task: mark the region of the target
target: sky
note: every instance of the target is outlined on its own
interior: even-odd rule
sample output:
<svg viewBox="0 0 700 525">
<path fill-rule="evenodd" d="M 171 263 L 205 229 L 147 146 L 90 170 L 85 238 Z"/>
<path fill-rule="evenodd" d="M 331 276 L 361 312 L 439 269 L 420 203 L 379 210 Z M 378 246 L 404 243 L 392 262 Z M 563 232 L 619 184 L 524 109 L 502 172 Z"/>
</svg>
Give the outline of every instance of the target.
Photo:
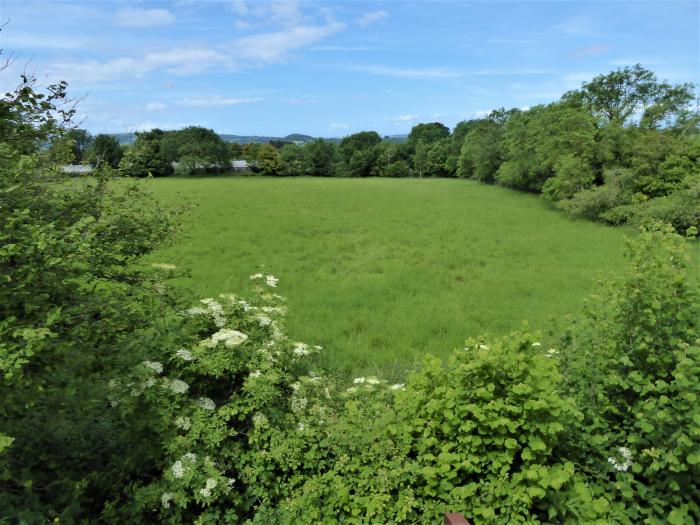
<svg viewBox="0 0 700 525">
<path fill-rule="evenodd" d="M 672 83 L 700 82 L 700 1 L 477 1 L 298 1 L 268 2 L 247 0 L 113 1 L 106 0 L 45 2 L 0 0 L 0 44 L 4 57 L 13 57 L 12 67 L 0 72 L 0 88 L 4 92 L 15 86 L 23 69 L 35 74 L 42 84 L 66 79 L 71 97 L 78 98 L 83 127 L 96 134 L 201 125 L 222 133 L 277 136 L 298 133 L 334 138 L 363 130 L 376 130 L 382 135 L 404 134 L 419 122 L 439 121 L 451 127 L 462 120 L 483 116 L 496 107 L 527 107 L 556 100 L 564 93 L 599 74 L 638 63 Z"/>
</svg>

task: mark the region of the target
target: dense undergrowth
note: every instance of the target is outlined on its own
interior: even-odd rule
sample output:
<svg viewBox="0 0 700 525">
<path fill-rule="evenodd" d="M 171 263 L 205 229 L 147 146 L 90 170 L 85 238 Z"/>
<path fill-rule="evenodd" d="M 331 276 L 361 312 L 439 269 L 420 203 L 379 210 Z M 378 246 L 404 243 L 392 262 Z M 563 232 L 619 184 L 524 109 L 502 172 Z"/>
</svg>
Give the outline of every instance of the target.
<svg viewBox="0 0 700 525">
<path fill-rule="evenodd" d="M 430 357 L 403 382 L 390 385 L 372 376 L 338 382 L 310 364 L 309 355 L 324 349 L 288 339 L 284 329 L 285 304 L 273 275 L 251 275 L 253 291 L 242 298 L 228 293 L 188 308 L 167 281 L 179 270 L 168 263 L 140 266 L 141 257 L 169 237 L 171 218 L 136 187 L 112 192 L 108 170 L 93 184 L 70 184 L 38 147 L 59 130 L 64 87 L 56 86 L 47 96 L 36 93 L 29 79 L 0 105 L 1 128 L 0 290 L 0 520 L 10 523 L 78 522 L 253 523 L 435 523 L 443 511 L 462 511 L 476 523 L 697 523 L 700 519 L 697 484 L 700 477 L 700 360 L 697 261 L 690 259 L 686 240 L 667 226 L 650 226 L 629 243 L 629 271 L 603 286 L 580 317 L 570 320 L 556 347 L 543 348 L 536 335 L 520 332 L 505 337 L 469 340 L 445 362 Z"/>
</svg>

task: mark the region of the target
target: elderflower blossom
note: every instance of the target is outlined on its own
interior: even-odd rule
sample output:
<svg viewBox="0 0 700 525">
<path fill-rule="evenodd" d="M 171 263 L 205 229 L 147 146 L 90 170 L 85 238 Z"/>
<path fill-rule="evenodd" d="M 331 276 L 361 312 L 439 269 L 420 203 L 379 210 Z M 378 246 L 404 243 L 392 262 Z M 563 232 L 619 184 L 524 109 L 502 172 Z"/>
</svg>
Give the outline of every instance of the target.
<svg viewBox="0 0 700 525">
<path fill-rule="evenodd" d="M 187 315 L 193 317 L 199 315 L 203 315 L 207 313 L 207 310 L 203 308 L 199 307 L 192 307 L 185 311 Z"/>
<path fill-rule="evenodd" d="M 142 364 L 156 373 L 159 374 L 163 372 L 163 367 L 162 363 L 155 361 L 143 361 Z"/>
<path fill-rule="evenodd" d="M 307 344 L 300 342 L 295 342 L 294 345 L 293 351 L 294 355 L 298 356 L 300 357 L 305 356 L 309 353 L 309 349 Z"/>
<path fill-rule="evenodd" d="M 189 452 L 185 454 L 180 458 L 189 462 L 195 462 L 196 460 L 196 454 L 192 453 L 193 452 Z"/>
<path fill-rule="evenodd" d="M 203 409 L 208 410 L 213 410 L 217 407 L 216 406 L 213 400 L 207 397 L 200 397 L 197 401 L 198 406 Z"/>
<path fill-rule="evenodd" d="M 235 330 L 227 329 L 222 329 L 217 332 L 211 336 L 211 345 L 214 346 L 220 342 L 222 342 L 228 347 L 233 347 L 241 344 L 248 339 L 247 335 Z"/>
<path fill-rule="evenodd" d="M 269 422 L 268 418 L 263 414 L 259 412 L 255 414 L 254 415 L 252 419 L 254 426 L 259 427 L 267 426 Z"/>
<path fill-rule="evenodd" d="M 192 361 L 194 358 L 192 354 L 189 350 L 183 348 L 176 351 L 176 356 L 180 358 L 185 361 Z"/>
<path fill-rule="evenodd" d="M 161 499 L 161 503 L 164 509 L 165 508 L 169 508 L 170 506 L 170 502 L 173 498 L 172 494 L 167 492 L 162 494 Z"/>
<path fill-rule="evenodd" d="M 183 464 L 182 461 L 178 460 L 172 465 L 171 469 L 174 477 L 179 479 L 183 477 L 184 475 L 185 469 Z"/>
<path fill-rule="evenodd" d="M 189 386 L 186 382 L 179 379 L 165 379 L 164 387 L 169 388 L 173 392 L 177 394 L 182 394 L 188 391 Z"/>
<path fill-rule="evenodd" d="M 608 461 L 615 469 L 619 471 L 626 472 L 633 464 L 632 458 L 632 454 L 629 448 L 625 447 L 619 447 L 618 452 L 619 450 L 620 455 L 624 458 L 624 462 L 620 463 L 613 457 L 609 457 Z"/>
<path fill-rule="evenodd" d="M 261 279 L 263 278 L 263 274 L 261 273 L 256 273 L 250 276 L 250 280 L 254 280 Z"/>
<path fill-rule="evenodd" d="M 480 349 L 484 350 L 488 350 L 491 348 L 487 345 L 483 344 L 479 344 L 478 347 Z"/>
<path fill-rule="evenodd" d="M 382 382 L 376 377 L 373 376 L 366 379 L 367 384 L 374 385 L 380 384 Z"/>
<path fill-rule="evenodd" d="M 291 404 L 291 408 L 292 412 L 297 413 L 303 411 L 306 407 L 308 402 L 307 398 L 303 397 L 296 397 L 296 396 L 292 398 Z"/>
<path fill-rule="evenodd" d="M 190 429 L 191 425 L 191 420 L 187 417 L 178 417 L 175 421 L 175 426 L 181 429 L 186 431 Z"/>
<path fill-rule="evenodd" d="M 390 389 L 393 390 L 404 390 L 405 388 L 405 384 L 401 383 L 397 383 L 390 386 Z"/>
<path fill-rule="evenodd" d="M 268 326 L 272 323 L 272 319 L 269 317 L 264 315 L 260 315 L 256 317 L 258 322 L 261 326 Z"/>
<path fill-rule="evenodd" d="M 266 285 L 273 288 L 276 287 L 279 280 L 279 279 L 275 277 L 272 275 L 267 275 L 266 278 Z"/>
<path fill-rule="evenodd" d="M 546 352 L 545 357 L 546 357 L 548 358 L 553 357 L 558 354 L 559 354 L 559 351 L 553 348 L 551 348 Z"/>
<path fill-rule="evenodd" d="M 541 345 L 541 343 L 539 342 L 533 342 L 531 346 L 534 347 L 540 347 Z"/>
<path fill-rule="evenodd" d="M 156 384 L 156 380 L 153 378 L 149 378 L 141 384 L 143 389 L 149 388 L 155 385 Z"/>
<path fill-rule="evenodd" d="M 365 383 L 366 380 L 365 377 L 356 377 L 358 378 L 354 378 L 353 383 L 356 384 L 361 384 Z"/>
<path fill-rule="evenodd" d="M 346 389 L 346 392 L 352 394 L 356 393 L 358 389 L 356 388 L 358 387 L 350 387 Z"/>
</svg>

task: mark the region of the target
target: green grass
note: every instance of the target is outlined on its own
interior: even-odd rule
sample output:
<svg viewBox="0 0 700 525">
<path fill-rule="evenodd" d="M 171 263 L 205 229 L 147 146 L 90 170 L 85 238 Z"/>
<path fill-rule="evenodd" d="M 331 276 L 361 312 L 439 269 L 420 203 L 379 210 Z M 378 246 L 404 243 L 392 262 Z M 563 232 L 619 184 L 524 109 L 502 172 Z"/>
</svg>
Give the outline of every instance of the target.
<svg viewBox="0 0 700 525">
<path fill-rule="evenodd" d="M 579 311 L 584 299 L 593 289 L 597 275 L 622 269 L 623 230 L 569 219 L 538 197 L 463 180 L 259 178 L 214 177 L 157 179 L 148 183 L 158 198 L 168 202 L 197 204 L 186 215 L 185 233 L 173 247 L 160 250 L 155 259 L 191 268 L 192 278 L 180 283 L 200 298 L 228 291 L 239 292 L 249 289 L 249 275 L 260 270 L 280 277 L 279 292 L 289 299 L 288 333 L 295 339 L 324 346 L 324 362 L 342 373 L 379 373 L 391 378 L 427 352 L 442 356 L 462 345 L 466 337 L 485 333 L 500 334 L 519 328 L 526 319 L 532 329 L 548 329 L 550 319 Z"/>
</svg>

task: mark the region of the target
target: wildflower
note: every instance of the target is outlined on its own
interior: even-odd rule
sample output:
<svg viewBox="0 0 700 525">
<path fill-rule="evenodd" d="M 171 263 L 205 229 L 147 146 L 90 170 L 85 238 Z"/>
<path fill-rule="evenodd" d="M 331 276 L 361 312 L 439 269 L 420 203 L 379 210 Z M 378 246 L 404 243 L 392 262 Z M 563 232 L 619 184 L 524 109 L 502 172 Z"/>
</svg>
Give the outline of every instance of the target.
<svg viewBox="0 0 700 525">
<path fill-rule="evenodd" d="M 108 387 L 111 389 L 113 389 L 117 387 L 118 385 L 118 381 L 115 379 L 110 379 L 108 383 Z"/>
<path fill-rule="evenodd" d="M 539 342 L 533 342 L 531 346 L 534 347 L 540 347 L 541 345 L 541 343 Z"/>
<path fill-rule="evenodd" d="M 189 386 L 186 382 L 179 379 L 166 379 L 165 382 L 164 387 L 169 388 L 173 392 L 177 394 L 182 394 L 188 391 Z"/>
<path fill-rule="evenodd" d="M 162 363 L 155 361 L 143 361 L 142 364 L 148 368 L 159 374 L 163 372 L 163 367 Z"/>
<path fill-rule="evenodd" d="M 395 384 L 391 385 L 390 389 L 395 390 L 404 390 L 405 388 L 405 384 L 401 383 L 402 384 Z"/>
<path fill-rule="evenodd" d="M 380 383 L 381 381 L 376 377 L 370 377 L 366 379 L 367 384 L 374 385 L 376 385 Z"/>
<path fill-rule="evenodd" d="M 632 460 L 632 454 L 630 450 L 626 447 L 619 447 L 618 451 L 623 458 L 624 458 L 624 462 L 620 463 L 613 457 L 609 457 L 608 461 L 616 470 L 620 471 L 625 472 L 634 464 Z"/>
<path fill-rule="evenodd" d="M 356 377 L 358 378 L 354 378 L 353 383 L 356 384 L 361 384 L 365 383 L 366 380 L 365 377 Z"/>
<path fill-rule="evenodd" d="M 250 373 L 250 377 L 254 378 L 258 378 L 261 377 L 262 374 L 260 370 L 255 370 L 255 371 Z"/>
<path fill-rule="evenodd" d="M 254 280 L 261 279 L 263 278 L 263 274 L 261 273 L 256 273 L 250 276 L 250 280 Z"/>
<path fill-rule="evenodd" d="M 172 469 L 173 476 L 178 479 L 183 477 L 185 470 L 182 461 L 178 460 L 173 465 L 171 469 Z"/>
<path fill-rule="evenodd" d="M 350 387 L 346 389 L 346 392 L 352 394 L 357 392 L 357 387 Z"/>
<path fill-rule="evenodd" d="M 187 417 L 178 417 L 175 421 L 175 426 L 181 429 L 186 431 L 190 429 L 191 425 L 191 420 Z"/>
<path fill-rule="evenodd" d="M 235 482 L 235 478 L 228 478 L 227 480 L 227 484 L 229 489 L 232 488 L 232 487 Z"/>
<path fill-rule="evenodd" d="M 182 459 L 192 463 L 196 461 L 196 454 L 192 453 L 193 452 L 188 452 L 182 456 Z"/>
<path fill-rule="evenodd" d="M 300 422 L 297 427 L 299 431 L 303 431 L 305 430 L 305 426 L 304 423 Z"/>
<path fill-rule="evenodd" d="M 546 352 L 545 357 L 549 358 L 554 356 L 557 354 L 559 354 L 559 351 L 553 348 L 551 348 Z"/>
<path fill-rule="evenodd" d="M 295 393 L 300 387 L 301 386 L 300 382 L 295 382 L 290 385 L 293 391 L 294 389 Z"/>
<path fill-rule="evenodd" d="M 217 483 L 216 479 L 212 478 L 208 478 L 205 483 L 205 487 L 203 488 L 199 491 L 202 496 L 206 497 L 210 497 L 211 495 L 211 491 L 216 488 L 217 484 Z"/>
<path fill-rule="evenodd" d="M 142 384 L 142 388 L 149 388 L 155 385 L 156 384 L 156 380 L 153 378 L 149 378 Z"/>
<path fill-rule="evenodd" d="M 164 270 L 172 270 L 176 269 L 176 265 L 167 263 L 153 263 L 152 266 L 154 268 Z"/>
<path fill-rule="evenodd" d="M 291 403 L 291 408 L 294 413 L 297 413 L 302 411 L 306 408 L 308 401 L 305 397 L 293 397 Z"/>
<path fill-rule="evenodd" d="M 189 316 L 193 317 L 198 315 L 202 315 L 207 313 L 207 310 L 203 308 L 199 307 L 193 307 L 186 310 L 186 314 Z"/>
<path fill-rule="evenodd" d="M 176 356 L 180 358 L 185 361 L 192 361 L 194 358 L 192 354 L 189 350 L 185 349 L 180 349 L 176 351 Z"/>
<path fill-rule="evenodd" d="M 301 357 L 307 355 L 309 352 L 308 345 L 304 343 L 300 342 L 295 342 L 297 343 L 294 343 L 293 353 L 297 356 Z"/>
<path fill-rule="evenodd" d="M 258 322 L 261 326 L 269 326 L 272 322 L 272 321 L 268 316 L 260 315 L 256 317 Z"/>
<path fill-rule="evenodd" d="M 224 342 L 225 346 L 229 347 L 233 347 L 241 344 L 248 339 L 247 335 L 235 330 L 223 329 L 212 335 L 211 340 L 212 345 L 216 345 L 220 342 Z"/>
<path fill-rule="evenodd" d="M 279 279 L 271 275 L 267 275 L 266 278 L 266 282 L 267 286 L 272 287 L 276 287 L 279 280 Z"/>
<path fill-rule="evenodd" d="M 198 406 L 203 409 L 208 410 L 213 410 L 217 407 L 216 406 L 213 400 L 207 397 L 200 397 L 197 402 Z"/>
<path fill-rule="evenodd" d="M 173 498 L 172 494 L 165 492 L 161 497 L 161 503 L 164 509 L 165 508 L 169 508 L 170 506 L 170 502 Z"/>
<path fill-rule="evenodd" d="M 254 415 L 252 419 L 254 426 L 259 427 L 263 427 L 268 425 L 269 421 L 267 417 L 263 414 L 259 412 Z"/>
<path fill-rule="evenodd" d="M 478 348 L 484 350 L 488 350 L 491 348 L 488 345 L 480 344 L 479 343 Z"/>
<path fill-rule="evenodd" d="M 319 345 L 314 345 L 314 347 L 313 348 L 318 351 L 324 350 L 323 349 L 323 347 Z"/>
<path fill-rule="evenodd" d="M 216 301 L 212 298 L 204 298 L 200 300 L 200 302 L 206 305 L 208 305 L 213 302 Z"/>
</svg>

